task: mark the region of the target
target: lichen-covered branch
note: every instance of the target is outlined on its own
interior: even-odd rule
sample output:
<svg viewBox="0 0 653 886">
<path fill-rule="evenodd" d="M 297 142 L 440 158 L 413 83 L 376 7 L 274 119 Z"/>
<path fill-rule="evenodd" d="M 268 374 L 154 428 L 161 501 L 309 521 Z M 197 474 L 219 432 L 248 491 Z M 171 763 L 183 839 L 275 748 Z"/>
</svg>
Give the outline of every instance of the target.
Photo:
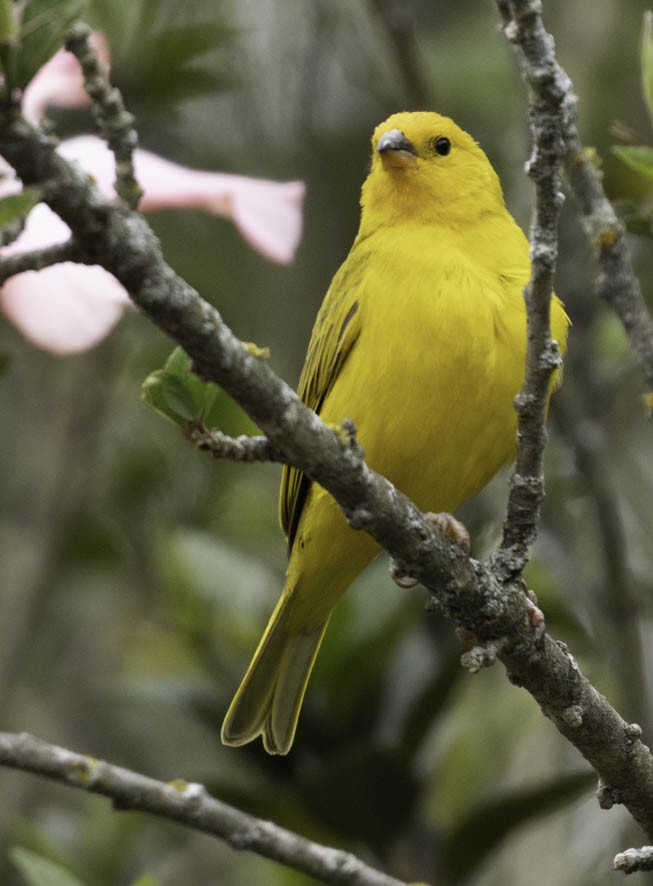
<svg viewBox="0 0 653 886">
<path fill-rule="evenodd" d="M 614 860 L 614 866 L 615 870 L 619 870 L 626 874 L 630 874 L 643 871 L 653 871 L 653 846 L 646 846 L 639 849 L 629 849 L 617 855 Z"/>
<path fill-rule="evenodd" d="M 164 783 L 124 768 L 47 743 L 28 734 L 0 733 L 0 765 L 37 774 L 71 787 L 108 797 L 118 809 L 148 812 L 220 838 L 239 851 L 252 851 L 303 872 L 325 883 L 347 886 L 406 886 L 402 882 L 370 867 L 349 853 L 310 841 L 271 822 L 256 818 L 210 796 L 202 785 L 180 781 Z"/>
<path fill-rule="evenodd" d="M 564 148 L 563 160 L 565 173 L 579 208 L 583 226 L 598 259 L 600 271 L 596 286 L 597 293 L 617 314 L 628 336 L 632 351 L 644 377 L 646 403 L 653 412 L 653 320 L 644 300 L 630 257 L 624 230 L 605 194 L 600 173 L 581 144 L 575 120 L 575 100 L 569 79 L 555 59 L 552 39 L 542 27 L 540 0 L 497 0 L 506 36 L 517 48 L 524 75 L 532 90 L 541 102 L 553 105 L 564 95 L 567 111 L 561 119 Z"/>
<path fill-rule="evenodd" d="M 125 109 L 120 92 L 111 86 L 108 80 L 105 67 L 91 45 L 91 31 L 85 24 L 79 23 L 71 28 L 65 47 L 77 57 L 84 75 L 84 88 L 93 100 L 92 109 L 99 129 L 116 158 L 116 175 L 115 192 L 132 209 L 137 208 L 142 192 L 135 176 L 133 154 L 138 142 L 137 134 L 134 128 L 134 117 Z"/>
<path fill-rule="evenodd" d="M 560 191 L 559 168 L 564 151 L 562 132 L 570 101 L 571 83 L 562 81 L 558 90 L 542 92 L 530 84 L 530 123 L 533 140 L 532 155 L 526 168 L 535 185 L 535 202 L 530 232 L 531 278 L 524 292 L 527 311 L 527 347 L 525 383 L 515 402 L 518 415 L 518 455 L 512 478 L 502 545 L 498 558 L 508 573 L 518 574 L 523 569 L 536 536 L 541 504 L 544 494 L 543 457 L 546 435 L 544 427 L 549 389 L 553 372 L 561 363 L 559 348 L 550 336 L 550 308 L 557 257 L 557 225 L 563 197 Z M 531 25 L 540 39 L 542 51 L 538 61 L 541 79 L 554 77 L 556 64 L 552 40 L 544 31 L 540 17 L 536 15 Z M 517 4 L 509 4 L 513 9 L 513 40 L 523 40 L 524 21 L 517 13 Z"/>
<path fill-rule="evenodd" d="M 508 513 L 501 549 L 493 556 L 492 563 L 499 575 L 509 576 L 523 566 L 539 520 L 539 506 L 543 492 L 542 455 L 545 440 L 544 421 L 546 387 L 559 358 L 549 336 L 549 309 L 557 250 L 557 218 L 563 199 L 559 189 L 558 168 L 562 161 L 569 166 L 570 144 L 577 144 L 576 159 L 581 155 L 575 123 L 576 102 L 571 82 L 556 60 L 553 39 L 543 27 L 540 0 L 497 0 L 507 38 L 518 47 L 522 71 L 529 88 L 533 154 L 527 168 L 536 185 L 536 200 L 531 229 L 532 276 L 525 293 L 528 317 L 528 347 L 525 385 L 516 402 L 519 418 L 519 448 L 516 468 L 512 479 Z M 586 203 L 592 218 L 610 213 L 620 241 L 616 254 L 619 271 L 613 284 L 630 307 L 624 312 L 613 305 L 628 330 L 629 314 L 639 302 L 638 323 L 629 322 L 639 340 L 631 343 L 644 371 L 649 389 L 653 362 L 653 330 L 628 255 L 623 231 L 602 191 L 600 180 L 591 166 L 595 200 Z M 585 686 L 581 691 L 584 700 L 561 712 L 561 722 L 552 717 L 560 730 L 579 746 L 565 730 L 565 726 L 584 730 L 593 718 L 588 716 L 595 703 L 594 690 L 587 695 Z M 611 777 L 604 785 L 611 802 L 621 802 L 623 796 Z M 594 723 L 602 731 L 609 721 L 600 714 Z M 635 725 L 625 728 L 625 735 L 632 728 L 636 743 L 641 730 Z M 506 655 L 500 651 L 499 656 L 515 679 Z M 628 778 L 629 765 L 626 752 L 624 775 Z M 600 248 L 599 255 L 605 272 L 605 258 Z M 608 739 L 608 733 L 603 732 L 600 744 Z M 539 700 L 545 713 L 550 716 L 540 696 Z M 544 646 L 552 642 L 546 634 Z M 647 335 L 651 340 L 648 354 Z"/>
<path fill-rule="evenodd" d="M 209 429 L 198 425 L 189 430 L 187 435 L 193 444 L 203 451 L 209 452 L 215 459 L 226 459 L 248 463 L 257 462 L 286 462 L 281 453 L 272 447 L 267 437 L 259 435 L 255 436 L 240 435 L 236 437 L 231 437 L 216 429 Z"/>
</svg>

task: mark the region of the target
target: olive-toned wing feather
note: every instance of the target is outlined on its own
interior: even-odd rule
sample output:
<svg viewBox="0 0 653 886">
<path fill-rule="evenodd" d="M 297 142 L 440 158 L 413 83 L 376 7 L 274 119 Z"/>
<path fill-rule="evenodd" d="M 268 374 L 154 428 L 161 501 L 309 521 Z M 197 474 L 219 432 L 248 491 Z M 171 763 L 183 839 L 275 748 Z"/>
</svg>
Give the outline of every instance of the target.
<svg viewBox="0 0 653 886">
<path fill-rule="evenodd" d="M 368 258 L 367 254 L 357 254 L 355 246 L 335 276 L 318 313 L 308 348 L 307 356 L 299 381 L 298 394 L 304 403 L 319 414 L 323 403 L 359 334 L 361 326 L 361 314 L 360 295 L 361 283 Z M 281 482 L 280 497 L 280 521 L 288 540 L 288 552 L 292 547 L 297 527 L 310 482 L 300 470 L 284 465 Z"/>
</svg>

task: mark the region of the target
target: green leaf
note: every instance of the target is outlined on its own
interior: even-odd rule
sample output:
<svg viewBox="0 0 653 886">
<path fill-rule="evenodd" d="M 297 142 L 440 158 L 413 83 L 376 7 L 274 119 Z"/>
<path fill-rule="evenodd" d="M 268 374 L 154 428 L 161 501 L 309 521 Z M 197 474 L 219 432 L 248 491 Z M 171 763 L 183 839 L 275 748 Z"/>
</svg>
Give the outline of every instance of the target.
<svg viewBox="0 0 653 886">
<path fill-rule="evenodd" d="M 613 146 L 612 151 L 617 156 L 632 169 L 639 173 L 649 181 L 653 181 L 653 148 L 643 145 L 636 145 L 632 146 Z"/>
<path fill-rule="evenodd" d="M 49 859 L 23 847 L 14 847 L 9 850 L 9 857 L 22 876 L 27 886 L 84 886 L 83 882 L 65 868 Z"/>
<path fill-rule="evenodd" d="M 230 81 L 229 74 L 220 67 L 206 65 L 202 60 L 206 53 L 228 47 L 234 33 L 224 25 L 210 22 L 190 24 L 150 35 L 150 41 L 147 47 L 148 55 L 141 59 L 141 64 L 148 62 L 147 69 L 142 72 L 149 85 L 149 93 L 170 99 L 200 95 L 224 89 Z"/>
<path fill-rule="evenodd" d="M 178 23 L 177 3 L 143 0 L 95 0 L 94 9 L 99 25 L 108 35 L 114 50 L 114 72 L 120 86 L 129 94 L 132 110 L 136 109 L 142 124 L 143 115 L 154 115 L 157 105 L 169 116 L 171 104 L 197 96 L 216 93 L 234 85 L 233 67 L 229 59 L 236 32 L 225 20 Z M 172 28 L 169 23 L 173 17 L 176 25 Z"/>
<path fill-rule="evenodd" d="M 161 393 L 172 414 L 186 423 L 191 423 L 198 412 L 198 404 L 195 399 L 193 388 L 184 378 L 165 372 L 160 376 Z"/>
<path fill-rule="evenodd" d="M 184 430 L 188 430 L 193 423 L 207 421 L 220 393 L 220 389 L 215 384 L 202 382 L 192 371 L 190 359 L 181 348 L 176 348 L 165 363 L 164 367 L 150 374 L 143 383 L 141 391 L 142 400 L 164 417 Z"/>
<path fill-rule="evenodd" d="M 20 33 L 21 50 L 17 60 L 16 86 L 23 88 L 28 84 L 40 67 L 44 65 L 64 43 L 65 34 L 72 23 L 82 17 L 87 5 L 87 0 L 30 0 L 23 11 Z"/>
<path fill-rule="evenodd" d="M 644 13 L 642 32 L 641 53 L 641 72 L 643 93 L 651 121 L 653 122 L 653 11 L 649 10 Z"/>
<path fill-rule="evenodd" d="M 5 43 L 13 41 L 17 37 L 18 16 L 16 7 L 13 0 L 0 0 L 0 43 Z"/>
<path fill-rule="evenodd" d="M 653 211 L 647 211 L 637 212 L 624 217 L 624 222 L 628 231 L 631 233 L 646 237 L 653 238 Z"/>
<path fill-rule="evenodd" d="M 162 68 L 175 69 L 193 62 L 198 58 L 220 46 L 228 45 L 235 35 L 235 31 L 225 25 L 213 22 L 206 22 L 178 25 L 171 29 L 162 31 L 153 36 L 153 42 L 160 54 L 157 60 Z"/>
<path fill-rule="evenodd" d="M 531 820 L 552 812 L 568 804 L 595 784 L 596 776 L 592 770 L 568 774 L 545 783 L 504 792 L 477 805 L 446 840 L 440 848 L 443 865 L 455 882 L 465 879 L 502 840 L 514 829 Z"/>
<path fill-rule="evenodd" d="M 42 197 L 40 190 L 36 188 L 31 187 L 23 189 L 21 192 L 0 199 L 0 228 L 4 228 L 7 225 L 19 219 L 25 218 L 32 208 L 41 201 Z"/>
</svg>

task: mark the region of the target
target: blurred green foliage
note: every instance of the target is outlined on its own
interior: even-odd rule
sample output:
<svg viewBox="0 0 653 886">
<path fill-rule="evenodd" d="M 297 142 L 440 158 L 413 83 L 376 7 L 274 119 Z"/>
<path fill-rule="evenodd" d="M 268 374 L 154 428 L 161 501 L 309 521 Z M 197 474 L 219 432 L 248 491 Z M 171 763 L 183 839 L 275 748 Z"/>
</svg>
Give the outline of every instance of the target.
<svg viewBox="0 0 653 886">
<path fill-rule="evenodd" d="M 82 881 L 76 877 L 59 864 L 32 851 L 19 847 L 15 847 L 9 851 L 9 855 L 16 868 L 19 870 L 28 886 L 83 886 Z"/>
<path fill-rule="evenodd" d="M 474 886 L 516 886 L 536 879 L 541 886 L 617 883 L 610 857 L 640 838 L 621 809 L 601 813 L 592 795 L 593 777 L 526 694 L 508 683 L 499 666 L 472 677 L 459 667 L 460 646 L 448 622 L 424 609 L 421 591 L 399 591 L 381 557 L 337 607 L 312 679 L 295 746 L 288 758 L 268 758 L 259 746 L 227 750 L 218 743 L 219 725 L 283 582 L 285 547 L 277 522 L 277 466 L 217 463 L 188 444 L 177 427 L 210 407 L 210 422 L 230 434 L 253 433 L 252 423 L 225 394 L 196 389 L 178 353 L 153 399 L 174 424 L 164 423 L 140 401 L 140 383 L 167 362 L 172 345 L 134 311 L 102 345 L 83 356 L 59 359 L 37 352 L 2 320 L 0 479 L 4 503 L 0 525 L 0 688 L 4 729 L 23 730 L 161 778 L 201 781 L 221 798 L 319 840 L 347 847 L 402 878 Z M 304 240 L 293 267 L 275 267 L 250 250 L 227 221 L 186 210 L 151 216 L 170 264 L 217 307 L 238 336 L 270 346 L 272 367 L 292 382 L 297 378 L 315 312 L 354 235 L 371 131 L 389 112 L 421 105 L 426 92 L 433 107 L 454 117 L 480 140 L 501 176 L 510 208 L 526 227 L 532 191 L 521 169 L 529 150 L 523 87 L 492 2 L 269 0 L 179 3 L 138 0 L 93 0 L 87 16 L 106 33 L 112 52 L 112 75 L 138 119 L 141 144 L 187 165 L 251 175 L 307 180 Z M 547 461 L 548 499 L 529 574 L 553 635 L 568 643 L 586 673 L 626 717 L 650 729 L 651 563 L 653 478 L 649 431 L 638 399 L 639 381 L 622 329 L 591 292 L 596 269 L 570 204 L 563 213 L 557 289 L 574 321 L 563 387 L 553 400 Z M 95 886 L 201 883 L 301 885 L 309 879 L 156 819 L 112 810 L 106 801 L 20 774 L 2 772 L 0 883 L 35 884 L 40 875 Z M 580 96 L 582 138 L 605 158 L 604 179 L 611 196 L 642 201 L 641 179 L 610 153 L 613 118 L 637 127 L 644 116 L 637 47 L 645 2 L 549 0 L 544 14 Z M 20 58 L 22 84 L 58 44 L 73 4 L 29 2 L 23 13 L 32 33 Z M 480 557 L 496 543 L 504 513 L 507 473 L 461 510 Z M 88 112 L 62 111 L 50 115 L 62 136 L 92 128 Z M 634 237 L 633 254 L 647 294 L 653 281 L 650 252 Z M 411 77 L 396 50 L 398 28 L 417 73 Z"/>
<path fill-rule="evenodd" d="M 640 184 L 640 192 L 637 199 L 625 199 L 617 201 L 617 207 L 628 230 L 633 233 L 644 236 L 653 237 L 653 206 L 651 202 L 651 184 L 653 180 L 653 147 L 649 144 L 614 145 L 612 151 L 635 175 Z M 641 42 L 641 77 L 642 91 L 649 118 L 649 133 L 653 125 L 653 11 L 647 11 L 644 15 Z M 639 140 L 643 137 L 638 131 L 617 123 L 616 133 L 631 141 Z"/>
<path fill-rule="evenodd" d="M 31 210 L 41 199 L 41 194 L 39 190 L 35 188 L 26 188 L 19 193 L 0 199 L 0 228 L 4 227 L 19 219 L 24 219 Z"/>
<path fill-rule="evenodd" d="M 12 86 L 22 88 L 26 86 L 40 67 L 50 58 L 63 43 L 66 31 L 70 25 L 84 15 L 88 8 L 87 0 L 29 0 L 25 3 L 13 3 L 16 26 L 17 38 L 14 48 L 15 58 L 15 80 Z M 10 31 L 8 38 L 10 43 L 14 43 L 14 36 Z"/>
</svg>

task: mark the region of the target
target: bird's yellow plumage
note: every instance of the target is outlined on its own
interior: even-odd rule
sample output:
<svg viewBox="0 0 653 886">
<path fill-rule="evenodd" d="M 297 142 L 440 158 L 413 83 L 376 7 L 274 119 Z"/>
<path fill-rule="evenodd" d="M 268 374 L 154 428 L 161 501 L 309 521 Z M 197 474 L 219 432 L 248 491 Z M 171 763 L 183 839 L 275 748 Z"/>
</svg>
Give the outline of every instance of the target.
<svg viewBox="0 0 653 886">
<path fill-rule="evenodd" d="M 299 387 L 299 396 L 328 423 L 340 423 L 345 416 L 354 420 L 369 465 L 392 481 L 423 510 L 451 512 L 481 489 L 515 453 L 516 421 L 513 399 L 523 383 L 526 345 L 526 316 L 522 290 L 530 275 L 527 240 L 505 207 L 499 180 L 480 146 L 451 120 L 435 113 L 396 113 L 375 129 L 372 141 L 372 169 L 362 188 L 360 229 L 348 257 L 335 276 L 317 317 Z M 237 746 L 261 736 L 269 753 L 287 753 L 293 741 L 303 694 L 333 606 L 379 550 L 369 535 L 350 529 L 332 497 L 293 468 L 284 468 L 281 486 L 281 521 L 289 541 L 289 562 L 284 590 L 223 723 L 222 741 Z M 552 334 L 564 351 L 568 321 L 561 303 L 554 297 L 551 316 Z"/>
</svg>

